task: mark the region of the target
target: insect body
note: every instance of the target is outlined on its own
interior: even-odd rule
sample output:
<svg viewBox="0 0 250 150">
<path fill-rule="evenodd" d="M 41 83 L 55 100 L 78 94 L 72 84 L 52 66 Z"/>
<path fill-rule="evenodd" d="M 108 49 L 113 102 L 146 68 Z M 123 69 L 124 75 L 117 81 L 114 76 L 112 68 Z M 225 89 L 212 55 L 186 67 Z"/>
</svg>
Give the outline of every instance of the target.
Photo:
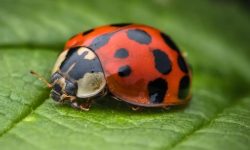
<svg viewBox="0 0 250 150">
<path fill-rule="evenodd" d="M 135 24 L 115 24 L 95 28 L 76 35 L 67 42 L 64 50 L 59 56 L 52 73 L 51 82 L 52 87 L 51 96 L 55 101 L 64 102 L 68 102 L 74 107 L 86 109 L 91 105 L 85 102 L 97 97 L 102 96 L 108 93 L 115 98 L 137 106 L 152 107 L 164 107 L 172 105 L 177 105 L 187 103 L 191 97 L 190 86 L 191 88 L 191 73 L 188 65 L 177 47 L 170 37 L 157 29 L 148 26 Z"/>
</svg>

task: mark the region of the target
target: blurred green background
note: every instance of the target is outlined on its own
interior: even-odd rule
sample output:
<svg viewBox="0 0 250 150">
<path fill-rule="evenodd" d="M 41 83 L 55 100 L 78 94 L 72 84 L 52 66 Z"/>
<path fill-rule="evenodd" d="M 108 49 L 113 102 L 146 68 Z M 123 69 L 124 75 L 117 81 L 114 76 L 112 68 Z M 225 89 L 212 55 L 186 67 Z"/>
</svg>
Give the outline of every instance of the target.
<svg viewBox="0 0 250 150">
<path fill-rule="evenodd" d="M 250 62 L 249 58 L 250 22 L 249 1 L 245 0 L 163 0 L 81 0 L 0 0 L 0 126 L 0 150 L 14 149 L 27 150 L 39 149 L 43 150 L 52 149 L 58 150 L 77 149 L 93 150 L 97 149 L 114 150 L 120 149 L 141 150 L 195 149 L 214 150 L 220 149 L 237 150 L 249 150 L 250 144 Z M 32 69 L 48 77 L 53 64 L 68 38 L 77 33 L 101 25 L 122 22 L 132 22 L 150 25 L 160 29 L 171 36 L 183 52 L 187 53 L 187 59 L 193 67 L 194 76 L 193 85 L 193 98 L 188 106 L 173 108 L 169 110 L 155 109 L 147 109 L 139 112 L 135 112 L 129 109 L 126 104 L 108 98 L 102 99 L 87 112 L 76 110 L 69 107 L 55 104 L 49 97 L 49 92 L 40 81 L 31 76 L 28 71 Z"/>
</svg>

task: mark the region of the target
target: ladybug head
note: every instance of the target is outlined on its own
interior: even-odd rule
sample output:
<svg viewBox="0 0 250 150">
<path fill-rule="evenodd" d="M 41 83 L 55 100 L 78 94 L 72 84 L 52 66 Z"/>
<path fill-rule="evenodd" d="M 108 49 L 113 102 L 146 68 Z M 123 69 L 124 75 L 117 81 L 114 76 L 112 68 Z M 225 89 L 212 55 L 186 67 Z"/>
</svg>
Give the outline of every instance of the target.
<svg viewBox="0 0 250 150">
<path fill-rule="evenodd" d="M 30 71 L 31 74 L 36 77 L 47 85 L 47 87 L 52 89 L 50 95 L 55 101 L 62 102 L 67 99 L 69 100 L 73 100 L 76 99 L 77 84 L 76 83 L 71 81 L 67 79 L 61 74 L 57 72 L 52 74 L 51 81 L 50 83 L 42 76 L 37 73 L 33 71 Z"/>
<path fill-rule="evenodd" d="M 51 77 L 51 86 L 52 84 L 51 97 L 56 101 L 63 101 L 68 99 L 73 100 L 77 98 L 89 98 L 96 97 L 101 95 L 105 89 L 106 85 L 106 81 L 100 61 L 96 54 L 90 49 L 86 47 L 75 47 L 64 51 L 60 54 L 54 68 L 55 68 Z"/>
<path fill-rule="evenodd" d="M 77 88 L 77 83 L 66 78 L 61 73 L 57 72 L 53 74 L 51 78 L 51 83 L 52 88 L 51 93 L 50 95 L 52 99 L 58 102 L 62 102 L 66 100 L 72 100 L 76 99 L 76 94 L 78 87 Z"/>
</svg>

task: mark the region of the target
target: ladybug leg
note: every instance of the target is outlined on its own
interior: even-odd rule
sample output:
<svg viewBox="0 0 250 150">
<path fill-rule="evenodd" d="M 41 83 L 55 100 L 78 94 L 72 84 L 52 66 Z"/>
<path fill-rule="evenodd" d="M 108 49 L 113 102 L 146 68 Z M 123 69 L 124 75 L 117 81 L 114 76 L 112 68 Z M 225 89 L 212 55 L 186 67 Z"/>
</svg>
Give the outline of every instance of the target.
<svg viewBox="0 0 250 150">
<path fill-rule="evenodd" d="M 105 86 L 104 90 L 102 90 L 99 96 L 102 97 L 106 96 L 108 92 L 107 86 L 106 88 Z"/>
<path fill-rule="evenodd" d="M 111 96 L 112 98 L 118 101 L 122 101 L 122 100 L 112 95 Z"/>
<path fill-rule="evenodd" d="M 162 108 L 165 110 L 170 110 L 172 108 L 169 106 L 163 106 Z"/>
<path fill-rule="evenodd" d="M 71 96 L 64 94 L 61 96 L 61 99 L 66 99 L 72 102 L 77 98 L 75 96 Z"/>
<path fill-rule="evenodd" d="M 73 102 L 70 103 L 70 104 L 72 108 L 80 109 L 79 108 L 79 104 L 75 101 Z"/>
<path fill-rule="evenodd" d="M 90 108 L 92 104 L 92 100 L 88 99 L 86 102 L 82 103 L 76 102 L 78 101 L 74 101 L 71 103 L 71 107 L 85 111 L 89 111 Z"/>
<path fill-rule="evenodd" d="M 137 111 L 142 110 L 142 107 L 136 106 L 131 106 L 131 108 L 133 111 Z"/>
<path fill-rule="evenodd" d="M 88 102 L 82 103 L 80 105 L 80 109 L 84 111 L 89 111 L 90 108 L 92 104 L 92 102 L 89 98 L 87 101 Z"/>
</svg>

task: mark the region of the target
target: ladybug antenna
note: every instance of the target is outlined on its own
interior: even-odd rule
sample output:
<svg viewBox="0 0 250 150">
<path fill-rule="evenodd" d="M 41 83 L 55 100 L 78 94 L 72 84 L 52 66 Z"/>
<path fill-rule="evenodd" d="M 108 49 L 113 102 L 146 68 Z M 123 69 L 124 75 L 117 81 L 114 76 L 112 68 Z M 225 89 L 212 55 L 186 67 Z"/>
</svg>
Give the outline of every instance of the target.
<svg viewBox="0 0 250 150">
<path fill-rule="evenodd" d="M 31 69 L 30 73 L 41 81 L 46 84 L 48 88 L 52 88 L 52 84 L 51 84 L 42 76 L 32 70 Z"/>
</svg>

